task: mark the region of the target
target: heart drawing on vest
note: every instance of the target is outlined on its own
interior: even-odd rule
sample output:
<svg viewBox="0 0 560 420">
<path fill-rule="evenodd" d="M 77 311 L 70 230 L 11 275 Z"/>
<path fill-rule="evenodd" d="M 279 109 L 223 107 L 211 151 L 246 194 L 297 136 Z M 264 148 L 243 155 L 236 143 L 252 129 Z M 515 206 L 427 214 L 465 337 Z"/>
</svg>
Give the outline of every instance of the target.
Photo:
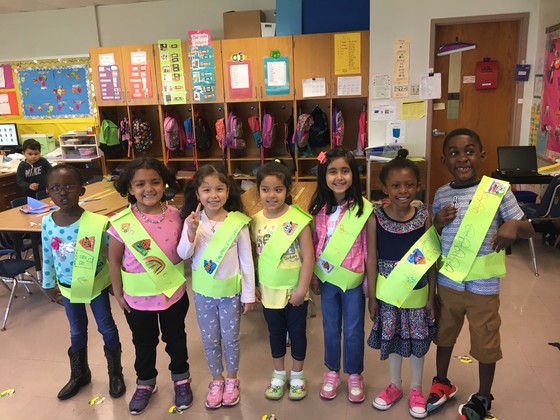
<svg viewBox="0 0 560 420">
<path fill-rule="evenodd" d="M 95 237 L 91 236 L 92 237 L 88 237 L 86 236 L 79 240 L 80 245 L 86 250 L 89 251 L 93 251 L 95 242 Z"/>
<path fill-rule="evenodd" d="M 137 251 L 143 256 L 147 255 L 148 251 L 150 250 L 151 240 L 149 239 L 144 239 L 139 241 L 138 241 L 133 244 L 133 248 Z"/>
<path fill-rule="evenodd" d="M 411 252 L 407 258 L 407 261 L 413 264 L 426 264 L 426 259 L 420 249 L 416 248 Z"/>
</svg>

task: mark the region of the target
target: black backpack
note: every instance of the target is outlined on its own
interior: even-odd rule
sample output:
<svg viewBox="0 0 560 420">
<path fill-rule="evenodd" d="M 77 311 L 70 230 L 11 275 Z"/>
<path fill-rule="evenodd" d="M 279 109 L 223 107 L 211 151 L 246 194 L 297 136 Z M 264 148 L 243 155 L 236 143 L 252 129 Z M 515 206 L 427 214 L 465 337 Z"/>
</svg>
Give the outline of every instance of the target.
<svg viewBox="0 0 560 420">
<path fill-rule="evenodd" d="M 197 117 L 195 124 L 195 140 L 197 149 L 202 151 L 209 150 L 212 144 L 212 133 L 211 128 L 209 124 L 206 119 L 201 117 Z"/>
<path fill-rule="evenodd" d="M 314 122 L 309 131 L 309 137 L 308 141 L 311 148 L 328 146 L 330 143 L 330 135 L 328 119 L 327 115 L 323 112 L 319 105 L 316 105 L 314 109 L 311 114 Z"/>
</svg>

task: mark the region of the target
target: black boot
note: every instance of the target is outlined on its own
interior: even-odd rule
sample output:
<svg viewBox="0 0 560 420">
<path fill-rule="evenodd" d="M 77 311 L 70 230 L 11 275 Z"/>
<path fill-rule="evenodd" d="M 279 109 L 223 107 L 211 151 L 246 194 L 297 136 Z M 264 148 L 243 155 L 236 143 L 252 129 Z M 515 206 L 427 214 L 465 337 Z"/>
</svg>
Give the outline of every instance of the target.
<svg viewBox="0 0 560 420">
<path fill-rule="evenodd" d="M 87 352 L 87 347 L 71 354 L 71 349 L 68 349 L 68 354 L 70 359 L 71 371 L 71 376 L 69 381 L 58 394 L 58 399 L 65 400 L 70 398 L 77 394 L 80 388 L 90 383 L 91 381 L 91 372 L 88 365 Z"/>
<path fill-rule="evenodd" d="M 109 379 L 109 393 L 111 397 L 116 398 L 120 397 L 124 394 L 126 390 L 126 386 L 124 380 L 122 372 L 121 357 L 121 348 L 119 345 L 119 349 L 113 352 L 104 346 L 105 355 L 107 359 Z"/>
</svg>

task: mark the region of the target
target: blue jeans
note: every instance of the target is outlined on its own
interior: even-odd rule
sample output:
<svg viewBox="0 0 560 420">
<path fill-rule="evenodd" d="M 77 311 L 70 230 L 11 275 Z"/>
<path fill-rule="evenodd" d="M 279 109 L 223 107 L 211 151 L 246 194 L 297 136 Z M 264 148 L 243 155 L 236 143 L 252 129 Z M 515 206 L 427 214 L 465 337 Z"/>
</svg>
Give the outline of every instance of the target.
<svg viewBox="0 0 560 420">
<path fill-rule="evenodd" d="M 108 291 L 107 287 L 101 294 L 91 301 L 90 306 L 98 327 L 98 331 L 102 334 L 105 346 L 112 351 L 116 351 L 120 349 L 120 344 L 118 332 L 116 325 L 112 316 Z M 86 311 L 86 304 L 78 303 L 71 303 L 69 299 L 63 297 L 62 300 L 70 326 L 71 346 L 71 352 L 74 353 L 86 347 L 88 339 L 88 319 Z"/>
<path fill-rule="evenodd" d="M 343 341 L 344 355 L 343 364 L 344 372 L 350 374 L 361 374 L 363 370 L 364 350 L 364 325 L 365 299 L 361 285 L 353 289 L 349 289 L 344 292 L 337 286 L 324 281 L 321 285 L 321 299 L 323 322 L 325 355 L 325 366 L 332 371 L 340 371 L 341 347 L 341 333 L 344 332 Z"/>
</svg>

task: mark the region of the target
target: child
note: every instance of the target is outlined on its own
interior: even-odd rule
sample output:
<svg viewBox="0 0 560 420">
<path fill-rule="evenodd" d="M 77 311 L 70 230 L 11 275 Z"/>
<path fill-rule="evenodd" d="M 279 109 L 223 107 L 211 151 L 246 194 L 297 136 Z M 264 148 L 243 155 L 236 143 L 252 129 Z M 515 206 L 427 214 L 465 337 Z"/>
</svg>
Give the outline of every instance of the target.
<svg viewBox="0 0 560 420">
<path fill-rule="evenodd" d="M 34 139 L 28 139 L 23 142 L 22 148 L 25 159 L 26 160 L 19 163 L 16 175 L 17 183 L 24 191 L 25 195 L 34 198 L 39 191 L 45 190 L 46 186 L 46 175 L 48 171 L 52 166 L 45 158 L 41 157 L 41 144 Z"/>
<path fill-rule="evenodd" d="M 129 405 L 130 414 L 141 414 L 148 405 L 152 394 L 156 392 L 156 351 L 160 329 L 171 361 L 169 365 L 175 393 L 175 406 L 179 411 L 189 408 L 193 401 L 186 343 L 185 318 L 190 302 L 185 291 L 185 280 L 183 262 L 176 252 L 182 226 L 179 210 L 165 204 L 170 195 L 166 188 L 175 189 L 177 184 L 174 176 L 163 163 L 151 156 L 132 161 L 115 182 L 115 188 L 123 196 L 127 196 L 130 206 L 111 218 L 109 254 L 111 280 L 115 297 L 123 310 L 132 333 L 136 356 L 134 367 L 137 375 L 137 387 Z"/>
<path fill-rule="evenodd" d="M 426 402 L 421 389 L 424 359 L 435 333 L 434 312 L 435 290 L 435 263 L 441 252 L 436 230 L 431 228 L 431 221 L 426 204 L 416 207 L 411 204 L 415 198 L 420 184 L 418 167 L 406 157 L 407 149 L 401 149 L 397 157 L 383 167 L 379 177 L 389 202 L 386 206 L 375 206 L 376 234 L 374 243 L 369 245 L 376 250 L 378 274 L 368 272 L 369 304 L 370 315 L 374 323 L 367 343 L 373 348 L 381 350 L 381 360 L 389 359 L 391 384 L 374 399 L 373 406 L 380 410 L 386 410 L 403 397 L 401 375 L 402 357 L 410 357 L 411 381 L 409 396 L 409 414 L 415 418 L 427 418 Z"/>
<path fill-rule="evenodd" d="M 241 212 L 242 206 L 240 192 L 235 182 L 229 178 L 223 165 L 209 164 L 200 168 L 185 189 L 182 216 L 185 220 L 183 231 L 177 250 L 180 257 L 186 259 L 193 256 L 192 273 L 194 297 L 198 322 L 201 332 L 205 353 L 209 368 L 213 377 L 205 403 L 206 407 L 214 409 L 224 406 L 235 406 L 240 400 L 239 391 L 240 381 L 236 378 L 239 367 L 240 349 L 239 334 L 241 313 L 246 314 L 252 309 L 255 301 L 255 279 L 250 237 L 247 225 L 251 219 Z M 227 378 L 223 380 L 222 343 L 223 342 L 227 373 Z"/>
<path fill-rule="evenodd" d="M 308 293 L 314 262 L 312 236 L 309 224 L 311 217 L 297 206 L 291 206 L 292 198 L 290 194 L 292 183 L 290 170 L 278 160 L 266 164 L 258 171 L 256 180 L 259 197 L 264 208 L 255 215 L 251 223 L 251 232 L 258 256 L 258 274 L 260 295 L 265 319 L 267 323 L 274 370 L 271 381 L 265 391 L 265 397 L 272 400 L 277 400 L 283 397 L 287 376 L 284 365 L 284 359 L 286 351 L 286 338 L 288 332 L 291 342 L 291 355 L 293 360 L 288 397 L 292 400 L 301 400 L 308 394 L 303 368 L 307 348 L 306 325 Z"/>
<path fill-rule="evenodd" d="M 362 375 L 364 354 L 364 322 L 365 298 L 362 286 L 366 269 L 375 271 L 375 258 L 367 258 L 369 241 L 373 241 L 375 232 L 375 220 L 371 217 L 372 205 L 362 197 L 358 168 L 352 153 L 338 147 L 318 156 L 319 162 L 317 187 L 309 207 L 314 219 L 314 233 L 313 237 L 317 262 L 314 268 L 313 288 L 314 292 L 321 295 L 324 337 L 324 362 L 329 371 L 325 373 L 320 395 L 324 399 L 330 400 L 335 398 L 340 384 L 341 329 L 344 333 L 343 345 L 344 349 L 343 369 L 348 375 L 348 401 L 361 404 L 365 398 Z"/>
<path fill-rule="evenodd" d="M 476 420 L 484 418 L 490 409 L 492 397 L 491 392 L 496 362 L 502 358 L 499 330 L 501 322 L 499 312 L 499 278 L 505 276 L 505 258 L 503 250 L 519 238 L 530 238 L 534 233 L 531 223 L 526 220 L 506 182 L 485 177 L 481 181 L 478 171 L 486 156 L 479 135 L 470 129 L 460 128 L 449 132 L 443 143 L 442 161 L 455 180 L 437 190 L 433 206 L 435 227 L 441 233 L 443 262 L 437 277 L 438 284 L 437 305 L 438 332 L 434 341 L 437 346 L 436 375 L 433 379 L 427 406 L 429 412 L 438 408 L 457 393 L 457 389 L 447 378 L 448 369 L 454 345 L 467 315 L 471 337 L 470 354 L 479 361 L 479 390 L 458 408 L 462 419 Z"/>
<path fill-rule="evenodd" d="M 44 217 L 42 221 L 43 279 L 43 288 L 51 289 L 58 285 L 62 294 L 62 300 L 70 326 L 71 346 L 68 351 L 71 368 L 71 378 L 58 394 L 59 400 L 65 400 L 77 394 L 80 388 L 91 382 L 91 375 L 87 359 L 88 321 L 85 304 L 89 304 L 104 342 L 104 351 L 108 362 L 109 384 L 109 394 L 115 398 L 122 396 L 126 389 L 122 372 L 121 359 L 121 347 L 118 331 L 112 316 L 109 297 L 110 282 L 106 260 L 107 237 L 106 232 L 108 221 L 107 217 L 86 211 L 79 206 L 79 199 L 85 192 L 80 172 L 73 166 L 62 164 L 50 170 L 46 176 L 47 191 L 59 210 Z"/>
</svg>

